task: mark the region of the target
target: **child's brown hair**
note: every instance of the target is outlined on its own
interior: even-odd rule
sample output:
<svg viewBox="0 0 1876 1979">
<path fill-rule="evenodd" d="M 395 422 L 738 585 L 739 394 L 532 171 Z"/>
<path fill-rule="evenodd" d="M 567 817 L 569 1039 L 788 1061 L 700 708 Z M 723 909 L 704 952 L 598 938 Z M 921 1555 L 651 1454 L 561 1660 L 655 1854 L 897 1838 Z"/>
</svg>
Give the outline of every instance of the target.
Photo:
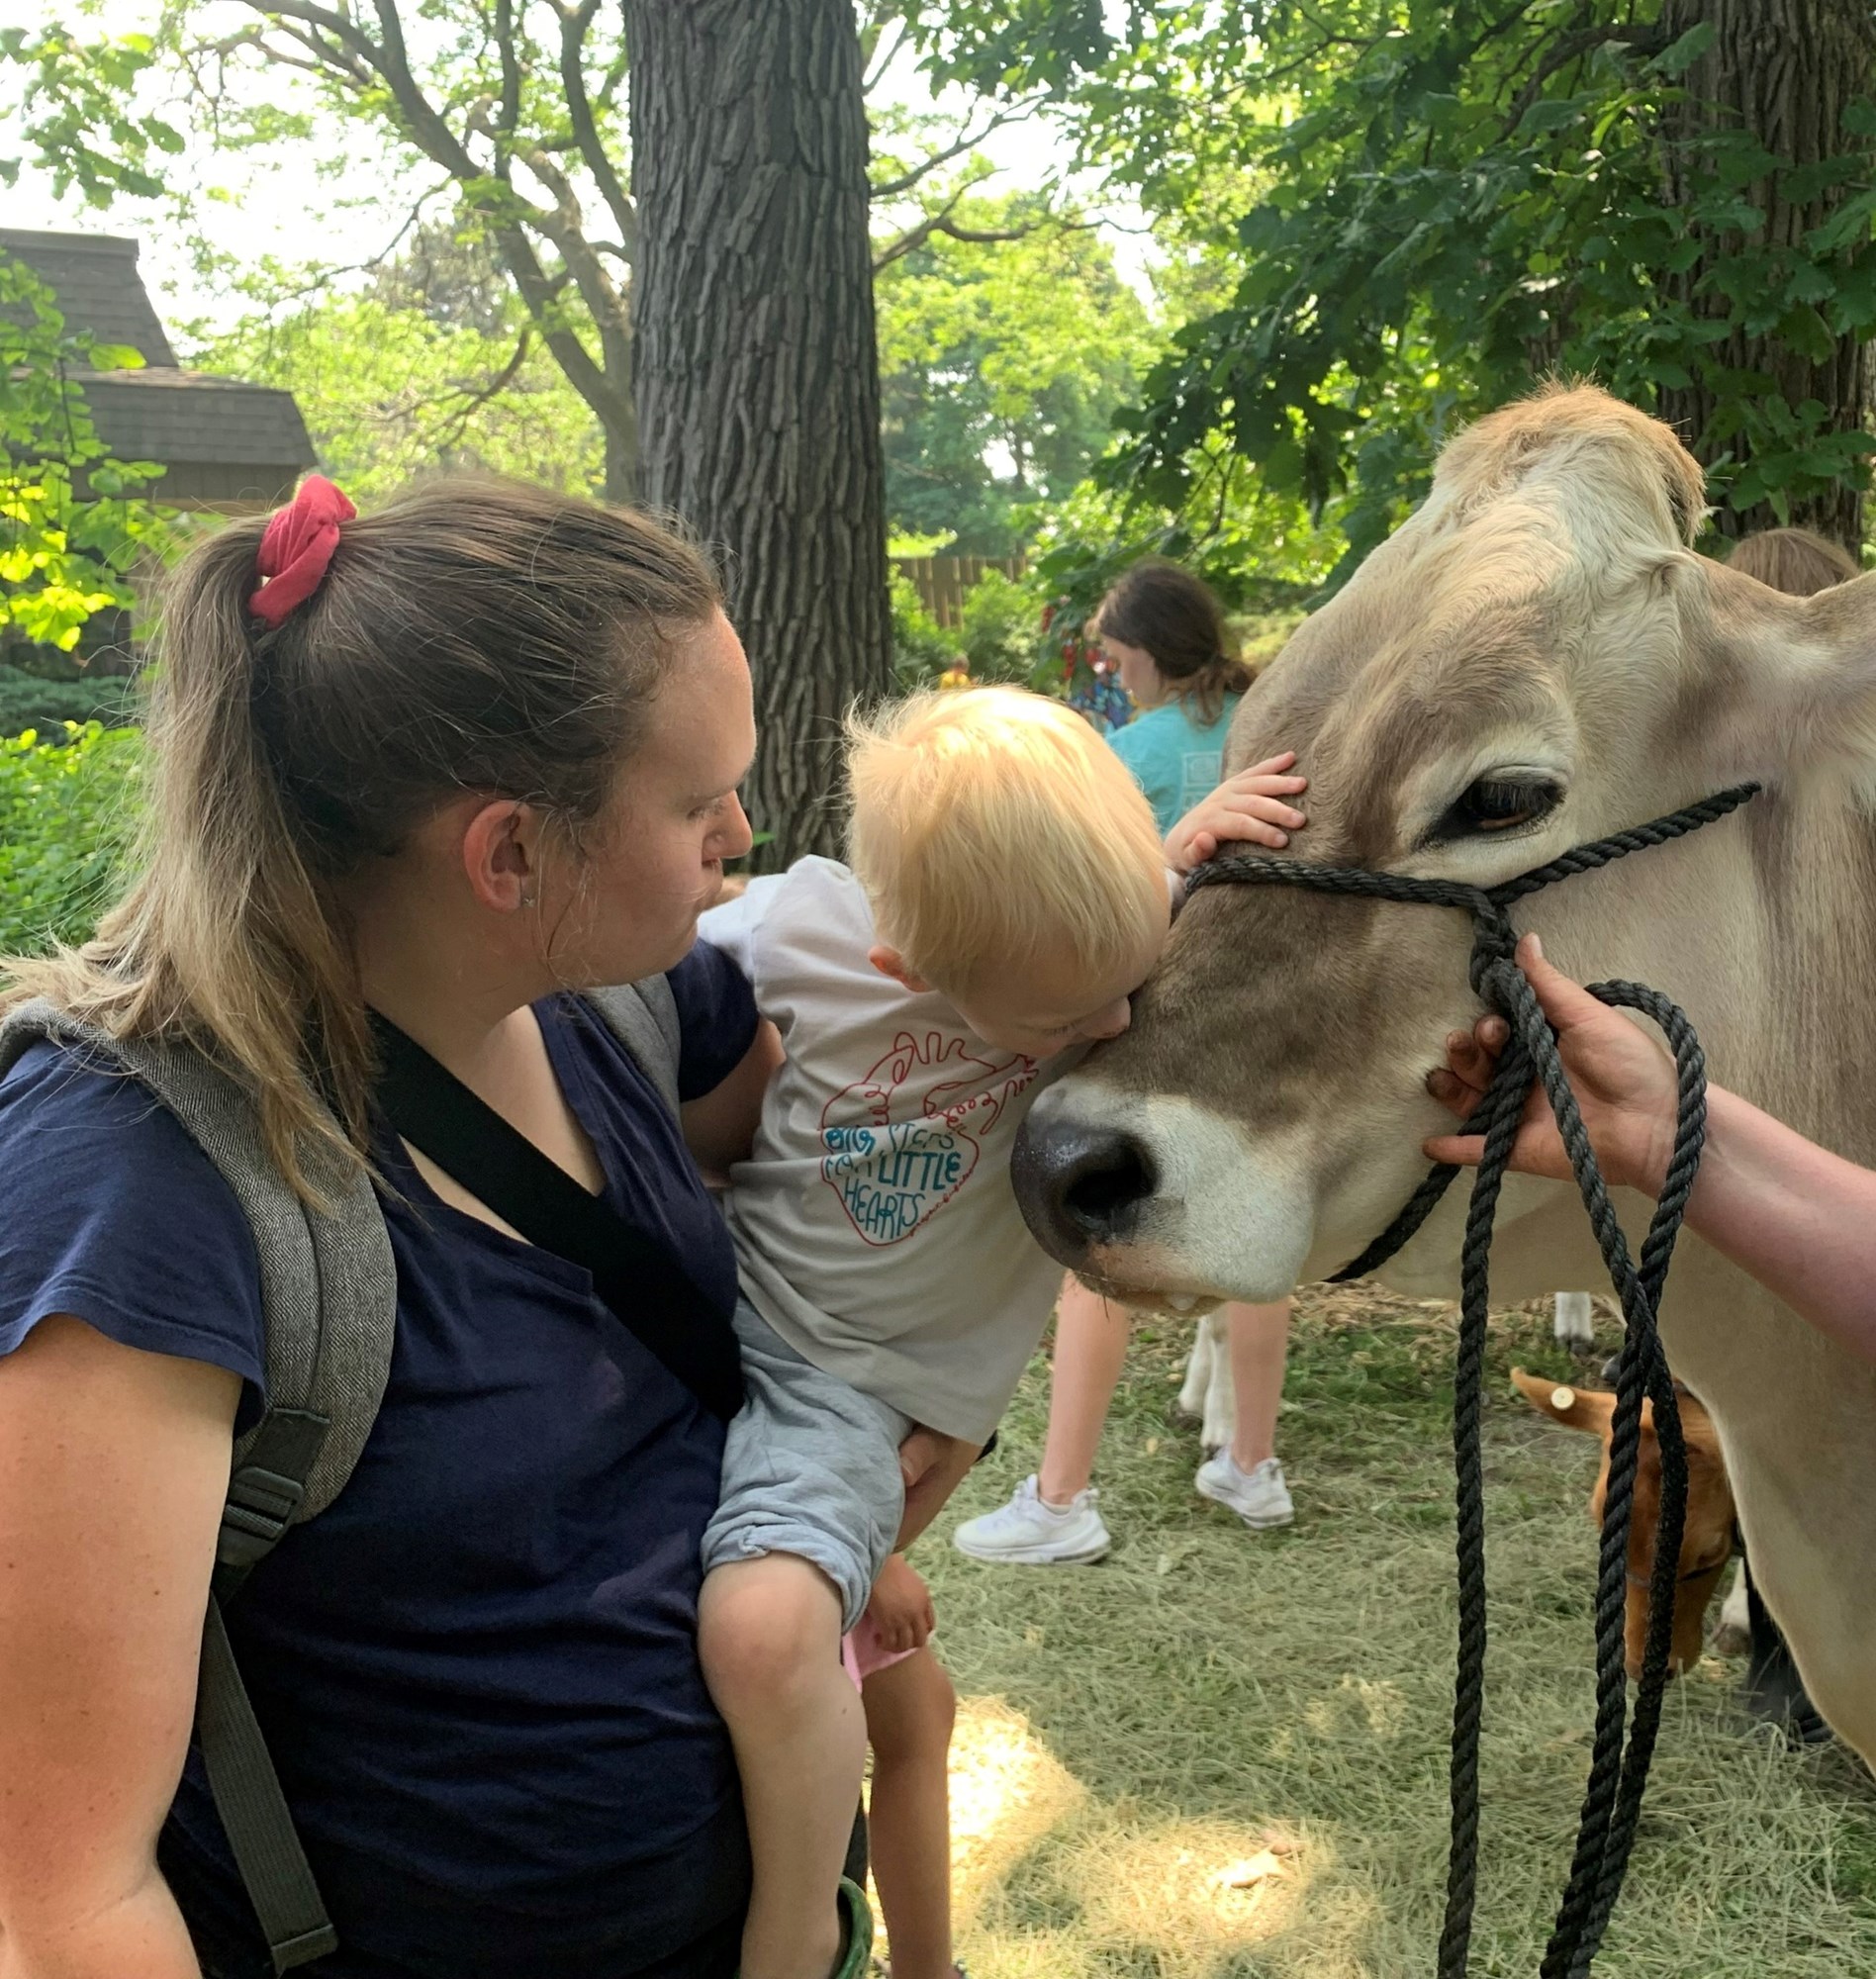
<svg viewBox="0 0 1876 1979">
<path fill-rule="evenodd" d="M 1807 597 L 1861 575 L 1857 561 L 1838 544 L 1806 528 L 1777 526 L 1745 537 L 1735 545 L 1727 559 L 1729 567 L 1743 572 L 1771 588 L 1794 596 Z"/>
<path fill-rule="evenodd" d="M 1217 721 L 1228 697 L 1245 693 L 1253 677 L 1238 655 L 1218 600 L 1201 579 L 1173 562 L 1150 558 L 1132 566 L 1104 597 L 1096 615 L 1097 634 L 1142 649 L 1151 656 L 1173 698 L 1191 703 L 1192 716 L 1203 727 Z"/>
</svg>

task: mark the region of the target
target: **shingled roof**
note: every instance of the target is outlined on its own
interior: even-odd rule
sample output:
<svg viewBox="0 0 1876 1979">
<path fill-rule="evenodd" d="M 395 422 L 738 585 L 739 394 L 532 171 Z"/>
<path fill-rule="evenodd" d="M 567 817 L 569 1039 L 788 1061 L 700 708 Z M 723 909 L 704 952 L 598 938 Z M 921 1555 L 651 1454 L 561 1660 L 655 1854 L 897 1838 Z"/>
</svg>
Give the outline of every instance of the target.
<svg viewBox="0 0 1876 1979">
<path fill-rule="evenodd" d="M 275 505 L 317 458 L 292 393 L 180 368 L 137 269 L 139 242 L 125 237 L 0 229 L 0 251 L 26 263 L 53 290 L 67 327 L 103 342 L 131 345 L 145 357 L 145 369 L 76 373 L 99 435 L 120 460 L 158 462 L 167 472 L 150 489 L 156 500 L 178 507 L 228 509 Z"/>
<path fill-rule="evenodd" d="M 9 254 L 24 262 L 54 291 L 68 330 L 107 343 L 128 345 L 140 351 L 146 364 L 175 368 L 176 358 L 137 270 L 140 243 L 129 237 L 0 229 L 0 254 Z"/>
</svg>

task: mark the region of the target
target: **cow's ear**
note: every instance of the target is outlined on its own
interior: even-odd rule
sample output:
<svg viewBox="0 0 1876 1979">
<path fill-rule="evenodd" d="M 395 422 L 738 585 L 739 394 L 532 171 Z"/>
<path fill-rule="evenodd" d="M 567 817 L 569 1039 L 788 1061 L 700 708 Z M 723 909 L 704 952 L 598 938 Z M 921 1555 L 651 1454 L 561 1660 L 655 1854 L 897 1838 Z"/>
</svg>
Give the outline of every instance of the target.
<svg viewBox="0 0 1876 1979">
<path fill-rule="evenodd" d="M 1534 1407 L 1568 1427 L 1593 1434 L 1603 1434 L 1613 1414 L 1614 1394 L 1580 1388 L 1529 1373 L 1515 1366 L 1511 1371 L 1513 1383 Z"/>
<path fill-rule="evenodd" d="M 1776 779 L 1831 771 L 1863 783 L 1876 778 L 1876 573 L 1801 598 L 1787 596 L 1724 566 L 1708 565 L 1702 575 L 1710 607 L 1714 653 L 1733 751 L 1744 773 Z"/>
</svg>

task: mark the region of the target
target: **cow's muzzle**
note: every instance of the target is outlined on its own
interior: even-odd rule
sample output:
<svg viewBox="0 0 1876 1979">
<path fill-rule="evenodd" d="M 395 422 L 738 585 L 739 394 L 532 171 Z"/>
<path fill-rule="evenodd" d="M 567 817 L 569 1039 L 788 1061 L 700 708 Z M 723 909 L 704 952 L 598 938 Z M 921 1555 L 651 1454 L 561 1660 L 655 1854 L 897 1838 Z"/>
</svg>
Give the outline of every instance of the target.
<svg viewBox="0 0 1876 1979">
<path fill-rule="evenodd" d="M 1011 1174 L 1018 1204 L 1031 1232 L 1048 1252 L 1073 1269 L 1085 1264 L 1091 1247 L 1128 1243 L 1137 1232 L 1141 1207 L 1157 1190 L 1160 1178 L 1146 1144 L 1126 1130 L 1078 1110 L 1071 1093 L 1060 1086 L 1041 1095 L 1020 1132 L 1012 1155 Z"/>
</svg>

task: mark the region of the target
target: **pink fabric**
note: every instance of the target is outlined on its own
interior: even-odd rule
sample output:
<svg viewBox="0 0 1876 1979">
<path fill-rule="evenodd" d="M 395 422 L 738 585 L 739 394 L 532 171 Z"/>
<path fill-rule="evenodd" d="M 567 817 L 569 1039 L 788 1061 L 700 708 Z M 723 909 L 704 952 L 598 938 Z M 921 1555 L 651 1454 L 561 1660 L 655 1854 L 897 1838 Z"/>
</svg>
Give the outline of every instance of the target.
<svg viewBox="0 0 1876 1979">
<path fill-rule="evenodd" d="M 892 1651 L 883 1648 L 872 1616 L 864 1614 L 855 1629 L 841 1639 L 842 1665 L 858 1690 L 867 1676 L 899 1662 L 916 1653 L 916 1649 Z"/>
<path fill-rule="evenodd" d="M 263 581 L 247 599 L 248 612 L 272 628 L 279 625 L 291 612 L 313 595 L 324 578 L 339 540 L 339 523 L 354 518 L 357 512 L 349 499 L 328 480 L 314 474 L 305 479 L 291 504 L 275 513 L 268 522 L 256 558 L 256 571 Z"/>
</svg>

